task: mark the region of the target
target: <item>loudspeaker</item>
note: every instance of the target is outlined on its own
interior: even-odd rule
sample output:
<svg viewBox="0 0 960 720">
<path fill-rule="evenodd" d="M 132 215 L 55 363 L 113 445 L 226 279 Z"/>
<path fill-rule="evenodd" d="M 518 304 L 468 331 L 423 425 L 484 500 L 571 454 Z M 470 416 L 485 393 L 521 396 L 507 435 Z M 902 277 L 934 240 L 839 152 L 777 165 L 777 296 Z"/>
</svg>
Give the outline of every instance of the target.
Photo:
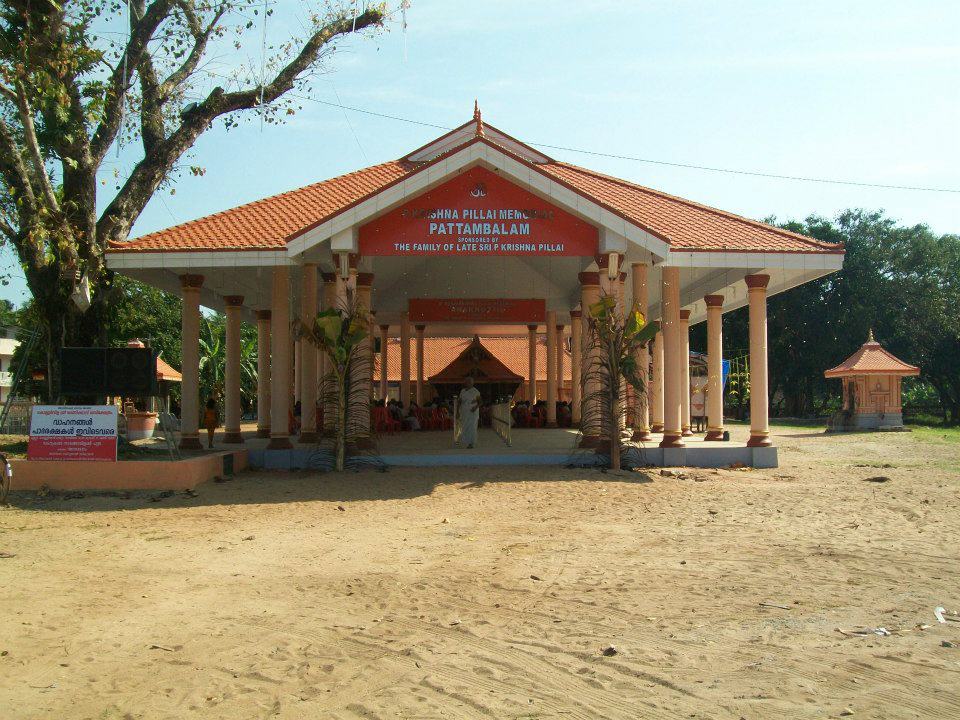
<svg viewBox="0 0 960 720">
<path fill-rule="evenodd" d="M 63 348 L 61 355 L 61 395 L 100 395 L 149 396 L 157 394 L 156 355 L 151 348 Z"/>
</svg>

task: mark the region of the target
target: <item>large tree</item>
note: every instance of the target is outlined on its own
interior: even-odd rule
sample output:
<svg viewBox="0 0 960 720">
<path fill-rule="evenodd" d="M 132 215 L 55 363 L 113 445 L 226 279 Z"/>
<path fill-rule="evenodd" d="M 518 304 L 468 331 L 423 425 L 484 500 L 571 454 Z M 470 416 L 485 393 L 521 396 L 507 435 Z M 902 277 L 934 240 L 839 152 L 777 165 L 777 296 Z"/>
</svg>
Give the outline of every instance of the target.
<svg viewBox="0 0 960 720">
<path fill-rule="evenodd" d="M 219 119 L 229 127 L 254 108 L 269 121 L 282 117 L 291 90 L 308 87 L 311 75 L 339 37 L 383 26 L 386 16 L 385 5 L 333 4 L 325 14 L 311 17 L 312 27 L 303 35 L 278 44 L 258 68 L 237 68 L 227 82 L 203 69 L 212 59 L 228 54 L 260 57 L 264 3 L 235 0 L 6 0 L 0 7 L 0 236 L 15 248 L 48 339 L 48 357 L 54 360 L 63 344 L 86 345 L 106 342 L 106 318 L 111 299 L 111 273 L 105 268 L 104 251 L 110 241 L 123 241 L 152 196 L 178 169 L 178 165 L 199 137 Z M 109 152 L 117 143 L 124 143 L 124 157 L 136 152 L 128 173 L 102 198 L 97 176 Z M 88 283 L 92 304 L 85 312 L 70 297 Z"/>
</svg>

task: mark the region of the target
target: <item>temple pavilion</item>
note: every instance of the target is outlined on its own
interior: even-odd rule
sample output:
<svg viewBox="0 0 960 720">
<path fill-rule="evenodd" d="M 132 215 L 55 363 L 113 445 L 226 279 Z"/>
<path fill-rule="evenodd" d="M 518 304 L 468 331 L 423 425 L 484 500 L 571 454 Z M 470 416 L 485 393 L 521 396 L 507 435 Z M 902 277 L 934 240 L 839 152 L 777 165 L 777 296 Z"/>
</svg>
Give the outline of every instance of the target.
<svg viewBox="0 0 960 720">
<path fill-rule="evenodd" d="M 637 438 L 650 450 L 649 461 L 673 465 L 776 464 L 768 427 L 766 298 L 840 269 L 844 248 L 554 159 L 487 123 L 476 108 L 472 120 L 399 158 L 110 246 L 106 255 L 110 269 L 183 297 L 182 447 L 199 447 L 198 344 L 201 305 L 227 313 L 225 442 L 242 443 L 239 357 L 241 323 L 257 323 L 259 343 L 258 436 L 268 438 L 267 453 L 317 441 L 316 413 L 304 412 L 302 434 L 291 440 L 287 419 L 294 401 L 313 409 L 323 363 L 312 346 L 293 342 L 290 323 L 344 298 L 350 287 L 373 313 L 381 381 L 399 373 L 399 398 L 405 404 L 424 392 L 427 338 L 527 338 L 529 367 L 522 384 L 525 393 L 545 392 L 548 428 L 556 424 L 555 408 L 563 378 L 563 347 L 569 348 L 570 398 L 574 425 L 582 416 L 585 321 L 582 311 L 604 293 L 638 304 L 648 318 L 662 320 L 662 331 L 651 348 L 649 401 L 633 415 Z M 749 305 L 751 424 L 747 447 L 719 447 L 724 428 L 721 384 L 722 314 Z M 688 327 L 699 322 L 708 323 L 708 427 L 706 440 L 690 439 Z M 536 348 L 545 343 L 546 368 L 539 368 Z M 381 390 L 370 376 L 371 398 Z M 586 426 L 581 430 L 588 441 L 596 431 Z"/>
</svg>

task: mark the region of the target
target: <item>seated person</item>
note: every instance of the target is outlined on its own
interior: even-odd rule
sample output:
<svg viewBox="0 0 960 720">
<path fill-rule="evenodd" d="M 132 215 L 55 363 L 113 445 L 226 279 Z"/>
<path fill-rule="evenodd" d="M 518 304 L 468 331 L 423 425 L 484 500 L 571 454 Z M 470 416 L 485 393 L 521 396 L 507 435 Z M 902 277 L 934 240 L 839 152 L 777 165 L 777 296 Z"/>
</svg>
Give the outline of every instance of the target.
<svg viewBox="0 0 960 720">
<path fill-rule="evenodd" d="M 403 421 L 406 427 L 411 430 L 416 431 L 420 430 L 421 426 L 416 411 L 416 403 L 412 401 L 406 414 L 403 418 Z"/>
</svg>

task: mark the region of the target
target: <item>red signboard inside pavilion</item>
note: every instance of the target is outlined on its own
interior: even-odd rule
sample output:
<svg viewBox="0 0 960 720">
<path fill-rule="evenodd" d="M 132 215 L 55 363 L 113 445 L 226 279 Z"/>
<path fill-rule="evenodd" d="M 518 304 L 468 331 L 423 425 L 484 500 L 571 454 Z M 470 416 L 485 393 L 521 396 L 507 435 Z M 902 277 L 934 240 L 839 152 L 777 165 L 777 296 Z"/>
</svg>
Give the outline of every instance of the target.
<svg viewBox="0 0 960 720">
<path fill-rule="evenodd" d="M 530 256 L 594 256 L 598 248 L 598 230 L 591 225 L 482 167 L 475 167 L 359 228 L 360 255 L 427 256 L 525 255 Z"/>
<path fill-rule="evenodd" d="M 408 302 L 409 322 L 419 323 L 438 322 L 468 322 L 539 323 L 545 321 L 546 308 L 544 299 L 520 299 L 498 298 L 476 299 L 423 299 L 411 298 Z"/>
</svg>

